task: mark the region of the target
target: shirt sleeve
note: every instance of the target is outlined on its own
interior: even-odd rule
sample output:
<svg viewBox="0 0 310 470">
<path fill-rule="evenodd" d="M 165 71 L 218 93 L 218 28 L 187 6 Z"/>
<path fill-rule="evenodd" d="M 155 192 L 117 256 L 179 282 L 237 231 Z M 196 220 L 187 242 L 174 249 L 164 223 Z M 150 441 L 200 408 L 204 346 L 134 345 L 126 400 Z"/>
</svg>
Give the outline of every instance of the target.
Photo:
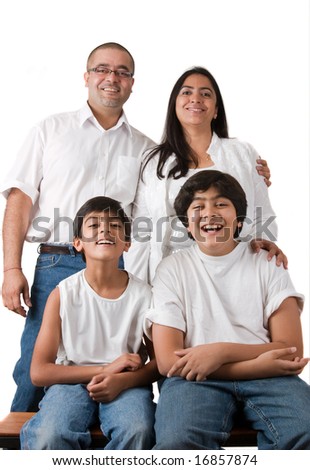
<svg viewBox="0 0 310 470">
<path fill-rule="evenodd" d="M 29 196 L 34 204 L 38 198 L 39 194 L 39 189 L 42 178 L 43 155 L 44 141 L 41 130 L 39 126 L 35 126 L 29 133 L 18 153 L 14 163 L 7 175 L 0 185 L 0 191 L 6 199 L 13 187 L 19 189 Z"/>
<path fill-rule="evenodd" d="M 278 233 L 278 230 L 276 222 L 276 215 L 271 205 L 269 197 L 268 188 L 265 183 L 263 177 L 257 173 L 256 166 L 256 159 L 259 158 L 259 155 L 252 145 L 246 142 L 246 149 L 248 153 L 249 159 L 252 165 L 252 169 L 254 190 L 254 218 L 251 231 L 252 237 L 266 239 L 272 241 L 276 241 Z"/>
<path fill-rule="evenodd" d="M 281 267 L 276 266 L 275 261 L 271 260 L 268 264 L 264 260 L 265 268 L 269 270 L 269 277 L 266 289 L 264 312 L 264 326 L 267 327 L 269 318 L 280 306 L 284 300 L 290 297 L 295 297 L 297 301 L 300 313 L 302 312 L 304 303 L 304 296 L 300 293 L 297 292 L 289 275 L 288 271 Z"/>
<path fill-rule="evenodd" d="M 147 175 L 145 170 L 143 177 L 140 176 L 136 194 L 133 206 L 132 216 L 133 220 L 132 229 L 132 241 L 131 246 L 127 253 L 124 253 L 124 258 L 126 269 L 144 281 L 149 283 L 151 282 L 149 270 L 149 266 L 151 246 L 151 240 L 153 225 L 149 208 L 147 203 L 148 199 L 148 194 Z"/>
</svg>

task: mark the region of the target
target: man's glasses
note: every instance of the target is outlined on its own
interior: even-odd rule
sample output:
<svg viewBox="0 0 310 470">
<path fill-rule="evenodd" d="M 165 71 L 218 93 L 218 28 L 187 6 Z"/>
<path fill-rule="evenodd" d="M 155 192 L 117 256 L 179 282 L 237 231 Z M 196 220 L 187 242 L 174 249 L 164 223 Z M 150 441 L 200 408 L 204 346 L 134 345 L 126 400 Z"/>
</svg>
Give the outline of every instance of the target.
<svg viewBox="0 0 310 470">
<path fill-rule="evenodd" d="M 114 73 L 116 77 L 125 79 L 129 79 L 133 77 L 133 73 L 123 70 L 112 70 L 106 67 L 102 66 L 98 66 L 87 70 L 87 72 L 93 72 L 100 75 L 105 76 L 107 76 L 111 74 L 112 73 Z"/>
</svg>

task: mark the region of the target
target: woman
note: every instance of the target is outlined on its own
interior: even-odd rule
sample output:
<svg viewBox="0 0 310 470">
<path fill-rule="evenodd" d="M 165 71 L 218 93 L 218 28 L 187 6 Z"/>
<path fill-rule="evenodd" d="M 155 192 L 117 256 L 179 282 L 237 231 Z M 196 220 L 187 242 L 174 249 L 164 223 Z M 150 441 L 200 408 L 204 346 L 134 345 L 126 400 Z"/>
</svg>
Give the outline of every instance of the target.
<svg viewBox="0 0 310 470">
<path fill-rule="evenodd" d="M 162 258 L 178 250 L 189 246 L 192 242 L 175 214 L 173 206 L 174 200 L 184 182 L 197 171 L 210 168 L 229 173 L 237 179 L 246 192 L 248 205 L 247 216 L 241 235 L 243 241 L 253 240 L 252 245 L 255 251 L 263 247 L 269 250 L 269 258 L 277 254 L 277 264 L 287 264 L 287 259 L 274 243 L 269 242 L 276 240 L 277 228 L 274 220 L 275 215 L 270 203 L 267 189 L 270 173 L 267 165 L 250 144 L 229 137 L 224 105 L 220 90 L 213 76 L 203 67 L 193 67 L 182 74 L 174 86 L 169 99 L 166 121 L 162 143 L 157 146 L 147 155 L 142 171 L 134 206 L 133 243 L 125 259 L 126 269 L 151 283 L 158 264 Z M 253 239 L 265 239 L 259 242 Z M 264 166 L 257 167 L 257 162 Z"/>
</svg>

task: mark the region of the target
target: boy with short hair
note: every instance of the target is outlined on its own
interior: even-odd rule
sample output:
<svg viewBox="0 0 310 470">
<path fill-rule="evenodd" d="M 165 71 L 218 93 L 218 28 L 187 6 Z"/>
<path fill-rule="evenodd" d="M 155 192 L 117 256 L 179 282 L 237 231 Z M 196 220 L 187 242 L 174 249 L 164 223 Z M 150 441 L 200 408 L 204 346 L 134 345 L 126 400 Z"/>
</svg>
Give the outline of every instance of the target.
<svg viewBox="0 0 310 470">
<path fill-rule="evenodd" d="M 156 413 L 156 449 L 220 449 L 230 435 L 236 413 L 241 409 L 244 417 L 258 433 L 258 449 L 310 449 L 310 387 L 297 376 L 309 361 L 303 357 L 303 350 L 300 314 L 303 304 L 303 296 L 297 293 L 286 270 L 266 260 L 267 254 L 263 250 L 254 257 L 248 244 L 236 241 L 246 213 L 246 196 L 240 185 L 232 176 L 214 170 L 200 171 L 185 182 L 175 201 L 176 212 L 197 244 L 165 258 L 158 267 L 153 286 L 154 308 L 147 313 L 145 329 L 153 341 L 159 371 L 167 377 L 161 387 Z"/>
<path fill-rule="evenodd" d="M 21 448 L 26 449 L 85 449 L 90 447 L 91 440 L 89 427 L 99 419 L 101 430 L 109 440 L 106 449 L 150 449 L 154 444 L 154 405 L 151 383 L 159 378 L 151 343 L 146 338 L 145 342 L 150 361 L 145 364 L 145 347 L 143 341 L 143 317 L 150 304 L 151 292 L 148 285 L 125 271 L 118 269 L 118 261 L 123 252 L 129 250 L 131 227 L 128 218 L 118 202 L 108 197 L 96 197 L 87 201 L 77 212 L 74 222 L 74 247 L 78 252 L 82 252 L 86 259 L 86 268 L 62 281 L 50 295 L 45 309 L 43 321 L 34 351 L 31 368 L 31 378 L 35 385 L 47 387 L 46 393 L 40 404 L 40 411 L 24 425 L 21 434 Z"/>
</svg>

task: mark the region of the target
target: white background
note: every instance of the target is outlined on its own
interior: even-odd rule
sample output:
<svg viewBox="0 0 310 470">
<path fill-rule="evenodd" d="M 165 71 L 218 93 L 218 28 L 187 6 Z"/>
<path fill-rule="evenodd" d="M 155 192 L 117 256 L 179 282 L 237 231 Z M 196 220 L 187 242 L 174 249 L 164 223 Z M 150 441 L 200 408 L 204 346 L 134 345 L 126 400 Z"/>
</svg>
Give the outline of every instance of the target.
<svg viewBox="0 0 310 470">
<path fill-rule="evenodd" d="M 28 131 L 34 123 L 50 114 L 77 109 L 84 104 L 87 94 L 83 80 L 87 56 L 92 49 L 103 42 L 113 41 L 121 43 L 130 50 L 136 60 L 136 70 L 134 90 L 125 108 L 131 124 L 157 141 L 161 138 L 169 94 L 175 82 L 184 70 L 194 65 L 203 65 L 213 73 L 222 91 L 231 135 L 250 142 L 268 162 L 272 172 L 271 200 L 278 217 L 279 235 L 278 244 L 288 256 L 290 272 L 296 288 L 306 296 L 303 323 L 305 342 L 305 356 L 309 355 L 309 103 L 309 2 L 305 0 L 160 0 L 153 1 L 129 0 L 54 0 L 50 3 L 39 0 L 11 0 L 0 5 L 1 112 L 0 165 L 2 178 L 14 160 L 17 151 Z M 8 412 L 15 387 L 10 375 L 19 355 L 19 342 L 24 320 L 0 306 L 0 418 Z M 35 247 L 27 245 L 24 251 L 23 267 L 31 283 L 35 259 Z M 309 383 L 309 365 L 301 376 Z M 5 199 L 0 199 L 0 215 L 2 219 Z"/>
</svg>

